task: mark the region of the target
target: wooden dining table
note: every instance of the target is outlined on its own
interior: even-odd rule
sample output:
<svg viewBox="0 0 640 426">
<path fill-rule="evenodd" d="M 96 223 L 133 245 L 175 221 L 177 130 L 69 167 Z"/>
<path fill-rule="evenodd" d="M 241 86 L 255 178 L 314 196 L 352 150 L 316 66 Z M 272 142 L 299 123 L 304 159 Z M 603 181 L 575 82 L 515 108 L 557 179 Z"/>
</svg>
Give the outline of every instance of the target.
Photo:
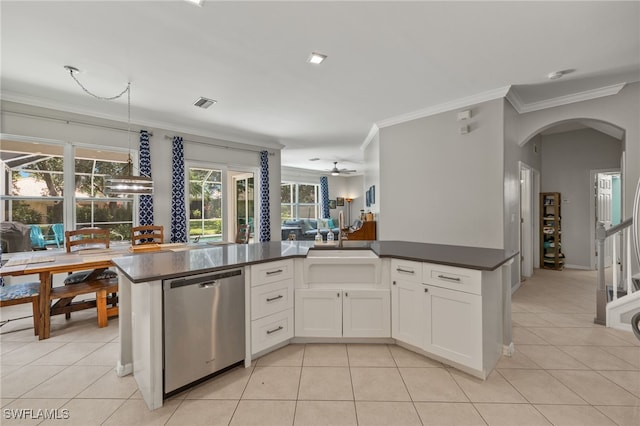
<svg viewBox="0 0 640 426">
<path fill-rule="evenodd" d="M 54 251 L 36 251 L 19 254 L 12 258 L 0 268 L 0 276 L 15 276 L 38 275 L 40 284 L 40 316 L 37 323 L 39 341 L 50 337 L 50 321 L 51 291 L 54 274 L 66 273 L 103 268 L 113 267 L 112 258 L 130 254 L 128 246 L 105 249 L 95 249 L 84 250 L 80 253 L 70 253 Z"/>
</svg>

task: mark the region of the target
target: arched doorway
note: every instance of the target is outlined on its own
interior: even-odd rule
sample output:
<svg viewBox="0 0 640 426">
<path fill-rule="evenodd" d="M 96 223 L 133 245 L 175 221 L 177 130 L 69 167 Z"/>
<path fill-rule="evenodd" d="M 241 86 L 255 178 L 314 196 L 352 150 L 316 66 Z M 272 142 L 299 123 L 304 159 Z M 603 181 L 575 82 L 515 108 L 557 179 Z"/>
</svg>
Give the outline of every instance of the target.
<svg viewBox="0 0 640 426">
<path fill-rule="evenodd" d="M 551 122 L 542 126 L 523 140 L 520 146 L 524 148 L 528 144 L 533 144 L 533 149 L 528 149 L 538 154 L 525 166 L 540 172 L 540 183 L 539 192 L 560 192 L 562 202 L 562 250 L 565 257 L 565 266 L 577 269 L 594 269 L 596 215 L 598 211 L 595 182 L 593 176 L 598 176 L 594 171 L 604 171 L 615 174 L 620 178 L 619 182 L 624 186 L 624 130 L 614 124 L 599 120 L 587 118 L 576 118 Z M 539 218 L 534 216 L 533 242 L 536 247 L 533 251 L 522 250 L 522 272 L 525 277 L 528 263 L 533 263 L 535 268 L 540 267 L 540 260 L 536 258 L 542 255 L 536 250 L 540 245 L 540 227 Z M 526 210 L 539 217 L 538 210 L 526 205 L 527 200 L 538 200 L 537 194 L 526 194 L 526 185 L 521 184 L 521 224 L 526 222 Z M 531 237 L 526 234 L 526 228 L 520 226 L 520 243 L 530 243 Z M 622 209 L 622 196 L 615 199 L 618 209 Z"/>
</svg>

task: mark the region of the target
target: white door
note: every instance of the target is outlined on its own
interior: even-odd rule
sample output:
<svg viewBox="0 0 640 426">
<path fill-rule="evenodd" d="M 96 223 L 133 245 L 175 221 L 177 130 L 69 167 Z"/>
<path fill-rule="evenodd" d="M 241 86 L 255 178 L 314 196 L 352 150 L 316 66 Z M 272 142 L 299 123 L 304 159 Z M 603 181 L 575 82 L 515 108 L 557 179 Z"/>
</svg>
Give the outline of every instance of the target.
<svg viewBox="0 0 640 426">
<path fill-rule="evenodd" d="M 391 337 L 390 310 L 390 291 L 386 289 L 375 289 L 373 290 L 345 290 L 343 293 L 343 337 Z"/>
<path fill-rule="evenodd" d="M 533 187 L 532 170 L 521 163 L 520 168 L 521 188 L 520 195 L 521 237 L 520 241 L 521 259 L 521 277 L 531 277 L 533 274 L 533 255 L 534 251 L 533 238 L 533 191 Z"/>
<path fill-rule="evenodd" d="M 325 290 L 295 289 L 295 335 L 299 337 L 342 337 L 342 292 L 339 290 Z"/>
<path fill-rule="evenodd" d="M 610 228 L 612 223 L 612 179 L 610 174 L 598 173 L 597 175 L 596 188 L 596 224 L 599 222 L 603 222 L 606 229 Z M 607 238 L 605 245 L 605 267 L 611 266 L 612 262 L 612 244 L 613 238 Z"/>
<path fill-rule="evenodd" d="M 425 330 L 427 318 L 425 308 L 425 300 L 423 294 L 425 286 L 419 283 L 401 280 L 394 280 L 392 284 L 392 337 L 398 340 L 417 347 L 422 348 L 424 345 Z"/>
</svg>

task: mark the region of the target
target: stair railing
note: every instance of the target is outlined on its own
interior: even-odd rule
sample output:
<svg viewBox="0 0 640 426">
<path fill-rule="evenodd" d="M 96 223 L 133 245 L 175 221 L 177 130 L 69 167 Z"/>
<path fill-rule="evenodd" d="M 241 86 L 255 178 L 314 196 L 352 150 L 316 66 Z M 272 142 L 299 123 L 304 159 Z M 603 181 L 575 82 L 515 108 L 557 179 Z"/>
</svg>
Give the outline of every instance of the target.
<svg viewBox="0 0 640 426">
<path fill-rule="evenodd" d="M 625 242 L 626 250 L 625 262 L 623 262 L 624 268 L 622 275 L 622 282 L 627 284 L 627 294 L 631 294 L 634 290 L 631 277 L 631 226 L 633 222 L 633 218 L 628 218 L 622 222 L 606 230 L 603 222 L 598 222 L 596 229 L 596 238 L 598 258 L 597 259 L 597 267 L 598 271 L 597 276 L 596 313 L 594 320 L 596 324 L 606 325 L 606 306 L 608 302 L 608 297 L 605 280 L 605 246 L 607 238 L 614 237 L 612 254 L 614 263 L 613 268 L 613 283 L 612 287 L 613 295 L 613 300 L 618 298 L 618 259 L 616 247 L 620 238 Z"/>
</svg>

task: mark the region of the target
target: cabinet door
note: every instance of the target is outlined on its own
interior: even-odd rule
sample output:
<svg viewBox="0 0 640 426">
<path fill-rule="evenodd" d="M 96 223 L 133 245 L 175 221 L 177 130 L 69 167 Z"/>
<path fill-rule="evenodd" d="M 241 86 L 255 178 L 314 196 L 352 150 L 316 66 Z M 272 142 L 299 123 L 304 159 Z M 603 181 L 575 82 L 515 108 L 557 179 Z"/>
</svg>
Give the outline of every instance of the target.
<svg viewBox="0 0 640 426">
<path fill-rule="evenodd" d="M 342 337 L 342 292 L 339 290 L 325 290 L 295 289 L 295 335 L 299 337 Z"/>
<path fill-rule="evenodd" d="M 433 286 L 425 286 L 427 290 L 426 307 L 429 319 L 426 332 L 424 350 L 442 356 L 452 361 L 477 369 L 482 370 L 482 309 L 481 296 L 473 294 L 445 289 Z"/>
<path fill-rule="evenodd" d="M 386 289 L 378 289 L 374 290 L 345 290 L 343 293 L 343 337 L 390 337 L 391 333 L 390 326 L 390 292 Z"/>
<path fill-rule="evenodd" d="M 402 280 L 394 280 L 391 287 L 392 309 L 392 337 L 403 342 L 422 348 L 425 342 L 427 315 L 424 292 L 425 286 L 419 283 Z"/>
</svg>

